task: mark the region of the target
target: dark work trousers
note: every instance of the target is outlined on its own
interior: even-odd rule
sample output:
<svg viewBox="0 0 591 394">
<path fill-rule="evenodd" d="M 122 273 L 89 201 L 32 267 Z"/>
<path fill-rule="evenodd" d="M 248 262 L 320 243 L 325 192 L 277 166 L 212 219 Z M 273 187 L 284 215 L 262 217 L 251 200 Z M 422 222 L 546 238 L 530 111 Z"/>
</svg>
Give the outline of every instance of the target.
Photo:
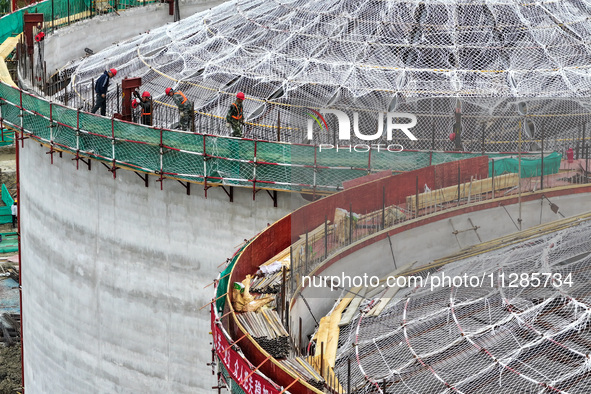
<svg viewBox="0 0 591 394">
<path fill-rule="evenodd" d="M 97 94 L 95 104 L 93 108 L 92 108 L 90 112 L 95 113 L 100 107 L 101 112 L 99 113 L 103 116 L 107 115 L 106 114 L 106 96 L 104 99 L 101 95 Z"/>
<path fill-rule="evenodd" d="M 141 118 L 141 122 L 143 125 L 147 125 L 151 126 L 152 124 L 152 116 L 151 114 L 149 115 L 142 115 Z"/>
<path fill-rule="evenodd" d="M 12 215 L 12 226 L 14 229 L 17 225 L 17 215 Z"/>
</svg>

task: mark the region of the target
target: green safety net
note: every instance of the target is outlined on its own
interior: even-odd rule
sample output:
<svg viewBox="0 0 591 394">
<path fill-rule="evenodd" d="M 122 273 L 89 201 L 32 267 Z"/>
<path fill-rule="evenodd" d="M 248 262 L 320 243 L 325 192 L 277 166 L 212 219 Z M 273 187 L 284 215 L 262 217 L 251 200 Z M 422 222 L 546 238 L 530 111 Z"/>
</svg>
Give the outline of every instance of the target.
<svg viewBox="0 0 591 394">
<path fill-rule="evenodd" d="M 237 251 L 230 261 L 227 267 L 220 274 L 220 278 L 217 289 L 216 296 L 216 309 L 219 314 L 222 314 L 225 306 L 226 297 L 222 296 L 226 293 L 228 287 L 228 283 L 230 278 L 230 274 L 233 268 L 235 263 L 245 247 L 249 244 L 247 243 Z"/>
<path fill-rule="evenodd" d="M 81 112 L 55 103 L 51 104 L 42 98 L 23 93 L 8 85 L 0 84 L 0 96 L 7 105 L 1 105 L 1 115 L 7 125 L 17 128 L 23 127 L 25 133 L 48 145 L 56 146 L 63 150 L 100 160 L 113 166 L 194 182 L 305 192 L 319 191 L 334 192 L 342 189 L 343 182 L 377 172 L 389 170 L 395 173 L 410 171 L 432 165 L 479 156 L 482 153 L 470 153 L 415 151 L 390 152 L 386 150 L 323 149 L 319 146 L 248 140 L 171 130 L 162 130 Z M 507 154 L 486 154 L 490 157 L 506 158 Z M 26 110 L 20 117 L 20 101 Z"/>
<path fill-rule="evenodd" d="M 521 177 L 525 178 L 541 176 L 542 172 L 542 161 L 541 157 L 524 157 L 521 161 Z M 494 175 L 500 175 L 508 173 L 519 173 L 519 157 L 505 157 L 505 158 L 494 159 Z M 548 175 L 558 173 L 562 157 L 560 153 L 554 152 L 544 157 L 543 161 L 544 175 Z M 489 176 L 492 176 L 493 168 L 493 162 L 489 160 Z"/>
<path fill-rule="evenodd" d="M 0 233 L 1 238 L 0 245 L 0 253 L 10 253 L 18 251 L 18 234 L 15 232 L 7 232 L 5 233 Z"/>
<path fill-rule="evenodd" d="M 236 382 L 231 379 L 230 375 L 222 362 L 219 362 L 220 371 L 224 377 L 225 382 L 227 383 L 229 387 L 228 388 L 231 394 L 245 394 L 245 393 Z"/>
<path fill-rule="evenodd" d="M 14 201 L 8 190 L 4 184 L 2 184 L 1 193 L 1 198 L 4 205 L 0 206 L 0 223 L 3 224 L 12 222 L 12 217 L 11 208 L 14 202 Z"/>
</svg>

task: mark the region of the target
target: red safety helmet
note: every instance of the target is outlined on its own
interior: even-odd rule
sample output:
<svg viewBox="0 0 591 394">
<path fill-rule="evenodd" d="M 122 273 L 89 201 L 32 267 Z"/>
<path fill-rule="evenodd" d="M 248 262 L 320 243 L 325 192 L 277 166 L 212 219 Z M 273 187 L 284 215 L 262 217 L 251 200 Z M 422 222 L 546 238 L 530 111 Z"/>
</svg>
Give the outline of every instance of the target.
<svg viewBox="0 0 591 394">
<path fill-rule="evenodd" d="M 236 98 L 243 100 L 244 100 L 245 96 L 246 95 L 242 92 L 238 92 L 236 96 Z"/>
<path fill-rule="evenodd" d="M 149 92 L 145 91 L 144 91 L 141 96 L 143 98 L 147 98 L 151 96 Z"/>
<path fill-rule="evenodd" d="M 169 94 L 172 90 L 173 89 L 169 87 L 165 89 L 165 94 L 168 95 L 169 95 Z"/>
<path fill-rule="evenodd" d="M 138 100 L 137 99 L 133 99 L 131 104 L 132 108 L 135 108 L 133 109 L 137 108 L 138 104 Z"/>
<path fill-rule="evenodd" d="M 454 141 L 456 137 L 456 134 L 452 132 L 452 133 L 449 134 L 449 137 L 450 141 Z"/>
<path fill-rule="evenodd" d="M 112 76 L 116 76 L 117 72 L 118 71 L 114 68 L 111 68 L 109 71 L 114 75 Z"/>
</svg>

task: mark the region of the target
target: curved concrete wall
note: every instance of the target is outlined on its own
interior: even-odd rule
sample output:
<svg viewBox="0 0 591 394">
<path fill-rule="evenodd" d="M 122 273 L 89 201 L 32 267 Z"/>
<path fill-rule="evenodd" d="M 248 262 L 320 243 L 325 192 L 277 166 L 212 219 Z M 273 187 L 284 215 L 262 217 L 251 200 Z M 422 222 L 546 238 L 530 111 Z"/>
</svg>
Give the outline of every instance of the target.
<svg viewBox="0 0 591 394">
<path fill-rule="evenodd" d="M 22 246 L 23 315 L 25 382 L 27 393 L 189 393 L 210 392 L 215 382 L 206 363 L 211 361 L 209 309 L 198 310 L 212 298 L 212 288 L 202 289 L 219 273 L 218 265 L 233 253 L 239 244 L 304 202 L 299 196 L 279 193 L 277 209 L 266 193 L 259 193 L 253 203 L 252 190 L 235 188 L 233 204 L 221 188 L 211 188 L 205 200 L 202 185 L 192 185 L 190 197 L 184 187 L 174 180 L 164 180 L 163 191 L 152 176 L 148 189 L 138 176 L 131 171 L 119 170 L 115 180 L 101 163 L 94 161 L 90 172 L 83 163 L 78 171 L 70 154 L 54 155 L 54 165 L 50 164 L 47 149 L 28 139 L 20 153 L 20 191 Z"/>
</svg>

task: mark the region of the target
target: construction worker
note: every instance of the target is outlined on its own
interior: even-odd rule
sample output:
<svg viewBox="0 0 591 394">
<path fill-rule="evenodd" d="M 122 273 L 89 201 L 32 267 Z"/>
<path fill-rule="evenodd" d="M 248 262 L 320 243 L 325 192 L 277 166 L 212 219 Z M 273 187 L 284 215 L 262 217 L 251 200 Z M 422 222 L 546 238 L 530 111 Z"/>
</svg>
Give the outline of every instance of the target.
<svg viewBox="0 0 591 394">
<path fill-rule="evenodd" d="M 139 93 L 136 91 L 132 92 L 137 98 L 132 101 L 132 108 L 136 108 L 139 106 L 141 109 L 141 124 L 152 126 L 152 121 L 153 105 L 151 96 L 149 92 L 144 91 L 140 97 Z"/>
<path fill-rule="evenodd" d="M 13 205 L 11 206 L 12 222 L 12 228 L 16 228 L 17 226 L 17 218 L 18 212 L 17 203 L 17 199 L 15 199 Z"/>
<path fill-rule="evenodd" d="M 227 126 L 232 129 L 232 136 L 237 137 L 242 137 L 242 128 L 244 124 L 243 113 L 243 108 L 242 103 L 245 97 L 244 92 L 238 92 L 236 96 L 235 102 L 231 104 L 230 108 L 226 117 L 227 122 Z"/>
<path fill-rule="evenodd" d="M 117 70 L 114 67 L 109 70 L 104 72 L 97 80 L 95 85 L 96 99 L 94 107 L 91 109 L 90 113 L 94 113 L 100 108 L 101 110 L 101 115 L 104 116 L 106 115 L 106 96 L 110 80 L 112 78 L 117 74 Z"/>
<path fill-rule="evenodd" d="M 192 118 L 193 110 L 193 103 L 187 99 L 187 98 L 182 92 L 178 90 L 176 91 L 169 87 L 165 89 L 165 95 L 172 97 L 175 103 L 178 107 L 180 116 L 179 123 L 179 129 L 187 131 L 189 128 L 189 123 Z"/>
</svg>

